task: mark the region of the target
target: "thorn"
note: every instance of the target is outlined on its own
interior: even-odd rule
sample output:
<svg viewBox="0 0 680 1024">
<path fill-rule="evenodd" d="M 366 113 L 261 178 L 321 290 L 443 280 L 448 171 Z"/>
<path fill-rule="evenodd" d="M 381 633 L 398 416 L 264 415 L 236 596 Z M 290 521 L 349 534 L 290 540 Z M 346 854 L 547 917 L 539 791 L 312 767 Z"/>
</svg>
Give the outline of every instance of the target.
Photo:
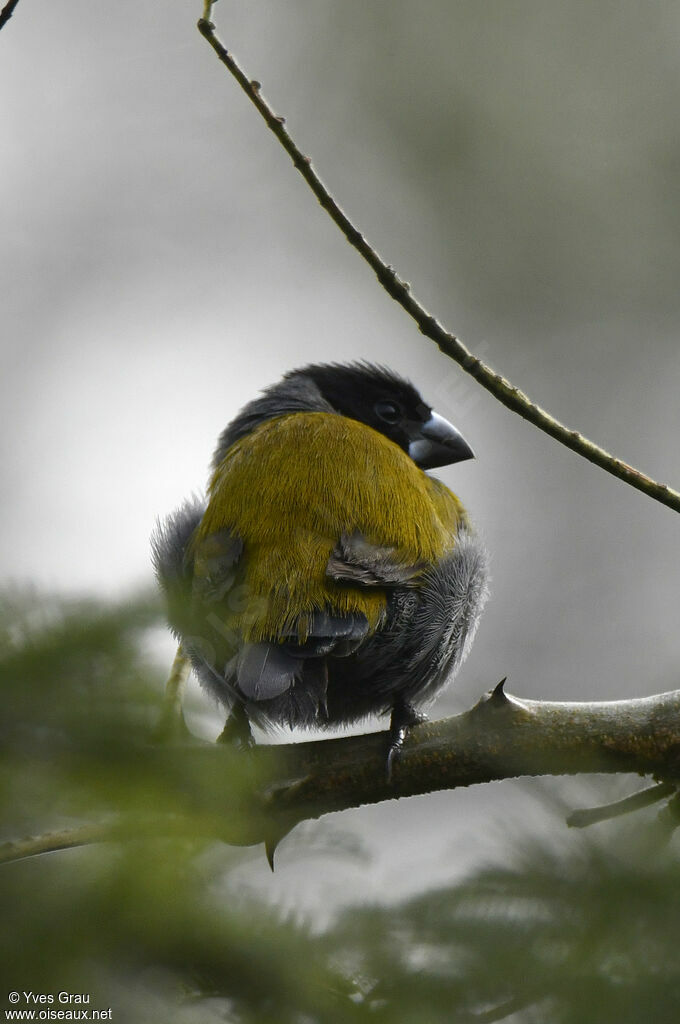
<svg viewBox="0 0 680 1024">
<path fill-rule="evenodd" d="M 493 696 L 498 698 L 502 697 L 502 698 L 506 699 L 504 688 L 507 681 L 507 675 L 497 684 L 493 691 Z"/>
<path fill-rule="evenodd" d="M 504 677 L 493 689 L 488 696 L 488 702 L 494 706 L 499 707 L 509 703 L 509 700 L 505 692 L 505 685 L 508 677 Z"/>
<path fill-rule="evenodd" d="M 504 677 L 494 688 L 483 693 L 474 706 L 470 709 L 470 713 L 481 714 L 486 714 L 505 709 L 515 705 L 519 706 L 520 702 L 506 693 L 504 688 L 508 677 Z"/>
<path fill-rule="evenodd" d="M 297 821 L 293 820 L 292 822 L 286 823 L 280 821 L 271 823 L 264 838 L 264 842 L 266 858 L 272 872 L 274 872 L 274 855 L 280 843 L 293 829 Z"/>
</svg>

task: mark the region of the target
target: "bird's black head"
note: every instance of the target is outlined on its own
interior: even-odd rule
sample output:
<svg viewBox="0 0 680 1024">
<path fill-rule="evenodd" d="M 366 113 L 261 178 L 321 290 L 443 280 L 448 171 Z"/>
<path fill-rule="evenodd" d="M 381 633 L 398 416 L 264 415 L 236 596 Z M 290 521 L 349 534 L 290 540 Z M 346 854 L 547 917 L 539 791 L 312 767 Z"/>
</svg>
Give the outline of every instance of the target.
<svg viewBox="0 0 680 1024">
<path fill-rule="evenodd" d="M 383 367 L 367 363 L 349 364 L 311 364 L 286 376 L 288 380 L 299 376 L 312 380 L 322 397 L 334 411 L 363 423 L 382 433 L 408 453 L 420 468 L 427 469 L 443 466 L 474 457 L 472 450 L 459 432 L 451 424 L 434 412 L 411 383 Z"/>
<path fill-rule="evenodd" d="M 231 446 L 267 420 L 289 413 L 306 412 L 338 413 L 363 423 L 379 431 L 407 452 L 420 468 L 427 469 L 448 465 L 474 457 L 472 450 L 457 430 L 431 408 L 409 382 L 383 367 L 367 363 L 347 364 L 312 364 L 289 372 L 277 383 L 267 388 L 261 396 L 248 403 L 222 432 L 213 459 L 213 467 L 217 467 Z"/>
</svg>

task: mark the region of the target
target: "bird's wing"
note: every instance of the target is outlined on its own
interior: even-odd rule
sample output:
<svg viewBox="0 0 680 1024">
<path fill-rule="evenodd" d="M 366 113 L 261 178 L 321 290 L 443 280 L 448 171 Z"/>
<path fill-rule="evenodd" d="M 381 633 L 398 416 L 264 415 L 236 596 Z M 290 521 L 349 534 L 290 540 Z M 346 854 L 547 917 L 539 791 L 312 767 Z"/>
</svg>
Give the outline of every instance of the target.
<svg viewBox="0 0 680 1024">
<path fill-rule="evenodd" d="M 363 587 L 390 587 L 415 585 L 418 578 L 427 567 L 427 563 L 422 560 L 413 562 L 405 561 L 396 548 L 372 544 L 361 533 L 355 532 L 351 534 L 343 534 L 331 553 L 326 569 L 326 575 L 337 583 L 347 583 Z"/>
</svg>

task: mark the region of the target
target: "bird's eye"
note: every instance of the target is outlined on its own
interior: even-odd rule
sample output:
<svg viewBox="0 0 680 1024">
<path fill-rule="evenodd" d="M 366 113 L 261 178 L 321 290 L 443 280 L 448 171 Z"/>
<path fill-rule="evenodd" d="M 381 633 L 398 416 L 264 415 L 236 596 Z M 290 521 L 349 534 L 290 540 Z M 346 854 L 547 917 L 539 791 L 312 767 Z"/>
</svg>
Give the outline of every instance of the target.
<svg viewBox="0 0 680 1024">
<path fill-rule="evenodd" d="M 393 401 L 386 400 L 377 402 L 375 406 L 375 411 L 379 418 L 389 424 L 396 424 L 401 418 L 403 414 L 403 410 L 399 404 Z"/>
</svg>

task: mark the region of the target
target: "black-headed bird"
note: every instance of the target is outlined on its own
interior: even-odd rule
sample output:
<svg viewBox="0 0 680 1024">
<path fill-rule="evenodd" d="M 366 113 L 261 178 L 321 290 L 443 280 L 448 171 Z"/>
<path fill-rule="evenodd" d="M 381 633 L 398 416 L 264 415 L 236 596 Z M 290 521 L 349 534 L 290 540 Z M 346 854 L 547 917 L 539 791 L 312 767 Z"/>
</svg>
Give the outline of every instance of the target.
<svg viewBox="0 0 680 1024">
<path fill-rule="evenodd" d="M 204 687 L 230 710 L 222 740 L 246 744 L 253 742 L 249 724 L 330 727 L 353 723 L 373 713 L 391 715 L 388 775 L 409 729 L 467 655 L 487 593 L 487 556 L 458 497 L 426 471 L 474 457 L 461 434 L 426 403 L 412 384 L 381 366 L 361 364 L 313 364 L 290 372 L 243 408 L 218 439 L 206 502 L 187 503 L 158 527 L 152 542 L 156 572 L 167 597 L 169 623 Z"/>
</svg>

